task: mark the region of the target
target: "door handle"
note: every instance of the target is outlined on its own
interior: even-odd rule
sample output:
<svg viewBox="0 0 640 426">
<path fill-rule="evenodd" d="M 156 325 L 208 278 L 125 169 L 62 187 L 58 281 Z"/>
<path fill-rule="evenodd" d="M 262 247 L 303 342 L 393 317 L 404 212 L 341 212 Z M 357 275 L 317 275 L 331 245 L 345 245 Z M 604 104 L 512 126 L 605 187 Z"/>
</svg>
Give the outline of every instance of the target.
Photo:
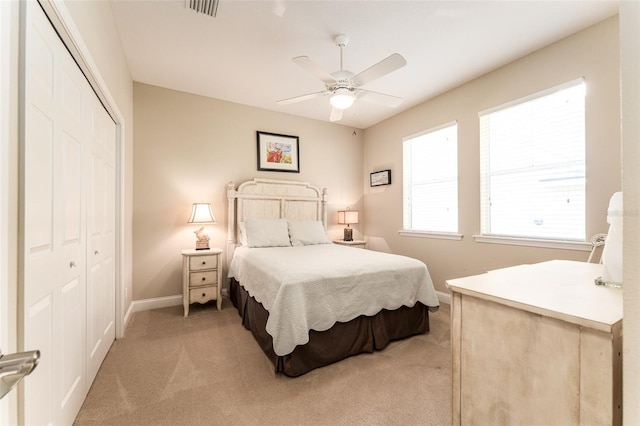
<svg viewBox="0 0 640 426">
<path fill-rule="evenodd" d="M 12 390 L 22 379 L 33 371 L 37 365 L 40 357 L 40 350 L 36 350 L 32 351 L 11 354 L 7 355 L 0 355 L 0 399 Z"/>
</svg>

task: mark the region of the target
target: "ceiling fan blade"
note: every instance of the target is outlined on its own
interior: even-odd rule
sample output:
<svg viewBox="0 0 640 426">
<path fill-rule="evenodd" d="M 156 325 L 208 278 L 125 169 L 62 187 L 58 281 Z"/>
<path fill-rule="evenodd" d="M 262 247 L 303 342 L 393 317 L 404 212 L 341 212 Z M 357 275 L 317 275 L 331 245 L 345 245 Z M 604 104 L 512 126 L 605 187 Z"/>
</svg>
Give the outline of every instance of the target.
<svg viewBox="0 0 640 426">
<path fill-rule="evenodd" d="M 285 105 L 311 99 L 322 96 L 323 96 L 327 94 L 326 90 L 321 92 L 316 92 L 285 99 L 279 100 L 275 102 L 280 105 Z"/>
<path fill-rule="evenodd" d="M 331 112 L 330 119 L 331 122 L 339 121 L 342 119 L 343 113 L 343 111 L 344 110 L 333 107 Z"/>
<path fill-rule="evenodd" d="M 326 84 L 332 84 L 336 82 L 336 80 L 331 74 L 327 72 L 323 69 L 316 63 L 312 59 L 307 56 L 300 56 L 292 59 L 292 61 L 303 68 L 322 81 Z"/>
<path fill-rule="evenodd" d="M 363 89 L 359 89 L 358 94 L 358 99 L 362 99 L 370 102 L 394 108 L 399 106 L 402 102 L 403 98 Z"/>
<path fill-rule="evenodd" d="M 406 61 L 399 53 L 395 53 L 377 63 L 353 77 L 352 81 L 357 86 L 361 86 L 371 82 L 392 72 L 406 65 Z"/>
</svg>

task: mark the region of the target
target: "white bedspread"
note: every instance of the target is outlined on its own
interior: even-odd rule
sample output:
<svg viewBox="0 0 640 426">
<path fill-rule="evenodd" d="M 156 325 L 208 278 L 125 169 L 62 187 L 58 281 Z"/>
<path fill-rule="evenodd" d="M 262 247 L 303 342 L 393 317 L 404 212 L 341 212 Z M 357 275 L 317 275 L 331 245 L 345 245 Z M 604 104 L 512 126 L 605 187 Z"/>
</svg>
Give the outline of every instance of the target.
<svg viewBox="0 0 640 426">
<path fill-rule="evenodd" d="M 236 248 L 229 272 L 229 278 L 235 278 L 269 313 L 266 330 L 273 338 L 274 352 L 281 356 L 291 353 L 297 345 L 307 344 L 309 337 L 309 330 L 324 331 L 330 328 L 337 322 L 347 322 L 361 315 L 373 316 L 383 309 L 394 310 L 404 305 L 412 308 L 418 300 L 430 308 L 440 306 L 426 265 L 422 262 L 408 257 L 330 244 L 296 247 L 250 248 L 244 246 Z"/>
</svg>

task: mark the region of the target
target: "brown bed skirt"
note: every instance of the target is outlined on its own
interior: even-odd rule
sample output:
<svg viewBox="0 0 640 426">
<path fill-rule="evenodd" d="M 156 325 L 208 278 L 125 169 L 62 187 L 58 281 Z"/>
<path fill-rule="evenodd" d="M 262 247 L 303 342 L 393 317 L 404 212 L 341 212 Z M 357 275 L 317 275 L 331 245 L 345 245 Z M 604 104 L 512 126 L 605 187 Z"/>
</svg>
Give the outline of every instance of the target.
<svg viewBox="0 0 640 426">
<path fill-rule="evenodd" d="M 269 359 L 274 363 L 276 373 L 282 373 L 291 377 L 299 376 L 312 370 L 360 353 L 369 353 L 383 349 L 392 341 L 429 331 L 428 307 L 419 302 L 411 308 L 404 306 L 392 311 L 384 309 L 374 316 L 360 316 L 346 323 L 337 322 L 331 329 L 322 332 L 311 330 L 309 334 L 309 343 L 296 347 L 292 353 L 280 357 L 274 353 L 272 337 L 265 330 L 269 314 L 263 306 L 252 297 L 247 292 L 238 282 L 232 279 L 230 283 L 230 298 L 242 318 L 243 326 L 251 331 L 255 339 Z"/>
</svg>

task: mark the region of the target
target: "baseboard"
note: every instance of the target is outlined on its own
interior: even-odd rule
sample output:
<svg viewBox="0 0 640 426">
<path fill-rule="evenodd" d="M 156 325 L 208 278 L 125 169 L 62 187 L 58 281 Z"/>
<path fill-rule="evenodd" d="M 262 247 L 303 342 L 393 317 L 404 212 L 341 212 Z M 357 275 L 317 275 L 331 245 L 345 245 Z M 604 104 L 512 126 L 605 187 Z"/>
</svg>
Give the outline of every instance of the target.
<svg viewBox="0 0 640 426">
<path fill-rule="evenodd" d="M 173 306 L 180 305 L 183 303 L 183 299 L 182 295 L 173 295 L 175 296 L 170 296 L 155 298 L 133 301 L 132 304 L 132 312 L 137 312 L 168 307 Z"/>
<path fill-rule="evenodd" d="M 451 294 L 446 292 L 436 291 L 438 298 L 438 300 L 442 303 L 450 305 L 451 303 Z"/>
<path fill-rule="evenodd" d="M 123 329 L 126 330 L 132 315 L 134 306 L 134 302 L 130 303 L 128 308 L 125 314 L 123 324 Z"/>
</svg>

